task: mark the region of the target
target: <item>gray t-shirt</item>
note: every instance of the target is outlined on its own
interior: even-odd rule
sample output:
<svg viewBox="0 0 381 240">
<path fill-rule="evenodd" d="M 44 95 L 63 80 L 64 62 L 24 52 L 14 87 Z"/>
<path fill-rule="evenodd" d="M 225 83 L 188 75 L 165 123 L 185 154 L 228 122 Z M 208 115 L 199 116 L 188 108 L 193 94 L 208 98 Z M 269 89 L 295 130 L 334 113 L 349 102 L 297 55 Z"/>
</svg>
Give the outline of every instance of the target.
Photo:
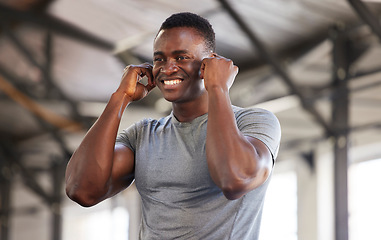
<svg viewBox="0 0 381 240">
<path fill-rule="evenodd" d="M 203 115 L 190 122 L 180 122 L 171 114 L 158 120 L 146 119 L 136 123 L 120 134 L 117 139 L 117 144 L 122 144 L 130 148 L 135 154 L 135 182 L 142 199 L 142 219 L 140 235 L 140 239 L 196 239 L 210 239 L 253 240 L 258 239 L 260 222 L 265 194 L 269 180 L 262 185 L 236 200 L 228 200 L 210 177 L 206 160 L 205 148 L 208 114 Z M 246 136 L 250 136 L 261 140 L 269 149 L 275 161 L 278 152 L 280 139 L 280 125 L 274 114 L 262 109 L 245 109 L 233 106 L 238 128 Z"/>
</svg>

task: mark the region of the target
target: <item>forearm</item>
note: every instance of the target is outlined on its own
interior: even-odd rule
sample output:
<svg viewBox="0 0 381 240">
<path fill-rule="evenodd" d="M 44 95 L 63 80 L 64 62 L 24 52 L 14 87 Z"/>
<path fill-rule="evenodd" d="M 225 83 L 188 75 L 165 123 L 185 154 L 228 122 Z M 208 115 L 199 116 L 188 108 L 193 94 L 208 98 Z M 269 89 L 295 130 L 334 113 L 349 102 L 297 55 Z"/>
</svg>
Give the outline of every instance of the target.
<svg viewBox="0 0 381 240">
<path fill-rule="evenodd" d="M 250 188 L 257 171 L 258 166 L 256 161 L 259 157 L 254 147 L 243 135 L 238 129 L 228 93 L 229 92 L 217 87 L 208 91 L 209 100 L 208 113 L 208 121 L 206 147 L 207 159 L 209 170 L 212 178 L 215 182 L 224 192 L 227 197 L 233 199 L 238 197 L 245 192 L 247 188 Z"/>
<path fill-rule="evenodd" d="M 120 92 L 116 92 L 111 97 L 104 111 L 87 133 L 80 145 L 71 157 L 66 170 L 66 191 L 70 198 L 84 198 L 82 199 L 74 199 L 77 201 L 87 202 L 96 201 L 106 195 L 109 189 L 110 177 L 112 172 L 115 141 L 122 114 L 125 108 L 130 101 L 126 98 L 125 94 Z"/>
</svg>

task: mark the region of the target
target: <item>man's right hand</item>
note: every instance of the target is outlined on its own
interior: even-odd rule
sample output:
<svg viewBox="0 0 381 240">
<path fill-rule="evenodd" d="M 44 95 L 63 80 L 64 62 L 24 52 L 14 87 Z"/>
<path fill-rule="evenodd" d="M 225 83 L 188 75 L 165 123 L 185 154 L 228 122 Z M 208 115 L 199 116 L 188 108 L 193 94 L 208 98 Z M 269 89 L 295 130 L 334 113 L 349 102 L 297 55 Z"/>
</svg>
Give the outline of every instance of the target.
<svg viewBox="0 0 381 240">
<path fill-rule="evenodd" d="M 67 195 L 73 200 L 83 206 L 92 206 L 114 195 L 127 187 L 132 183 L 134 176 L 135 157 L 133 151 L 129 148 L 120 144 L 116 147 L 115 143 L 123 111 L 130 102 L 144 98 L 155 86 L 152 71 L 152 66 L 147 63 L 139 65 L 131 65 L 126 67 L 120 84 L 116 92 L 113 93 L 108 102 L 104 111 L 87 133 L 81 143 L 73 154 L 67 166 L 65 179 Z M 148 83 L 144 85 L 141 81 L 143 77 L 148 77 Z"/>
<path fill-rule="evenodd" d="M 130 65 L 125 68 L 123 76 L 117 92 L 121 91 L 125 93 L 130 100 L 131 101 L 136 101 L 146 97 L 149 92 L 156 86 L 152 73 L 152 65 L 148 63 L 137 65 Z M 146 85 L 140 82 L 143 77 L 147 77 L 148 81 Z"/>
</svg>

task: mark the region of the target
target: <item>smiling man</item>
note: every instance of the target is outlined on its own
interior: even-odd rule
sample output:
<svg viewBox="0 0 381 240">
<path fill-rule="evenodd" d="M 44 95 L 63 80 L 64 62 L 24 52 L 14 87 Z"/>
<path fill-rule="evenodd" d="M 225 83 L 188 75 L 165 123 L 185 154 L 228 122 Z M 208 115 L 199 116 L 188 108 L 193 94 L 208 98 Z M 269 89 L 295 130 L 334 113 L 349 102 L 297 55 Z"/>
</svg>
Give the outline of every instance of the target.
<svg viewBox="0 0 381 240">
<path fill-rule="evenodd" d="M 215 53 L 215 36 L 211 24 L 205 19 L 193 13 L 179 13 L 171 16 L 163 23 L 154 41 L 153 65 L 147 63 L 127 66 L 118 89 L 112 95 L 103 113 L 88 132 L 68 163 L 66 174 L 66 190 L 69 197 L 83 206 L 91 206 L 127 188 L 134 180 L 142 200 L 142 218 L 140 239 L 232 239 L 237 240 L 258 239 L 261 216 L 264 198 L 279 147 L 281 133 L 279 122 L 273 114 L 263 109 L 247 109 L 234 106 L 230 102 L 229 91 L 238 72 L 238 67 L 230 60 Z M 168 116 L 157 120 L 144 119 L 136 123 L 118 135 L 118 129 L 124 109 L 132 102 L 143 98 L 155 87 L 159 88 L 166 100 L 172 103 L 172 113 Z M 138 81 L 146 75 L 149 84 L 144 85 Z"/>
</svg>

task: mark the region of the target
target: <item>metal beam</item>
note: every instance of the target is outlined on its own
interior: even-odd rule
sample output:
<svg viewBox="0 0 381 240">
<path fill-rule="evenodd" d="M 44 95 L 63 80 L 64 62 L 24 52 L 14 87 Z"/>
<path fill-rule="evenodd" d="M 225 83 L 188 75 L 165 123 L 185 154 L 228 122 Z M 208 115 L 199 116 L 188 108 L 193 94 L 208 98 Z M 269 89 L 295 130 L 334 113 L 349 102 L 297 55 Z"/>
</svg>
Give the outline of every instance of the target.
<svg viewBox="0 0 381 240">
<path fill-rule="evenodd" d="M 224 8 L 235 21 L 241 29 L 246 35 L 248 37 L 254 48 L 256 48 L 264 59 L 272 66 L 274 70 L 282 79 L 287 85 L 290 89 L 290 91 L 298 97 L 304 110 L 311 114 L 314 118 L 318 124 L 320 124 L 323 128 L 327 136 L 333 135 L 333 131 L 320 114 L 310 102 L 306 100 L 306 98 L 303 93 L 294 83 L 294 82 L 283 69 L 274 56 L 269 52 L 265 46 L 261 41 L 253 32 L 250 28 L 239 15 L 230 5 L 227 0 L 218 0 Z"/>
<path fill-rule="evenodd" d="M 30 111 L 33 115 L 56 127 L 76 131 L 83 129 L 81 124 L 70 119 L 57 114 L 39 104 L 39 103 L 30 98 L 13 86 L 10 82 L 0 76 L 0 89 L 11 99 L 26 109 Z"/>
<path fill-rule="evenodd" d="M 53 50 L 54 43 L 51 32 L 48 31 L 46 34 L 45 43 L 46 43 L 45 48 L 45 53 L 46 61 L 44 69 L 44 73 L 45 83 L 47 87 L 47 88 L 54 89 L 56 96 L 57 94 L 60 98 L 68 103 L 71 109 L 72 114 L 74 119 L 77 121 L 81 122 L 86 128 L 90 128 L 92 124 L 80 115 L 78 108 L 78 103 L 70 98 L 56 85 L 51 73 L 52 71 L 52 67 L 54 58 L 52 48 Z"/>
<path fill-rule="evenodd" d="M 53 203 L 53 197 L 48 193 L 43 188 L 36 179 L 33 173 L 26 167 L 20 162 L 18 154 L 13 147 L 14 143 L 5 142 L 1 142 L 0 153 L 0 157 L 2 157 L 6 160 L 8 165 L 13 167 L 12 168 L 12 169 L 16 169 L 15 171 L 19 172 L 21 175 L 23 179 L 25 185 L 30 189 L 45 202 L 49 204 Z"/>
<path fill-rule="evenodd" d="M 29 111 L 32 115 L 38 122 L 47 132 L 51 133 L 55 140 L 57 141 L 66 157 L 70 158 L 72 153 L 63 139 L 58 133 L 58 129 L 69 129 L 77 131 L 83 128 L 81 124 L 56 114 L 45 108 L 40 105 L 25 95 L 4 79 L 0 76 L 0 89 L 11 99 L 18 103 Z"/>
<path fill-rule="evenodd" d="M 378 67 L 376 68 L 364 71 L 359 71 L 355 73 L 350 77 L 352 78 L 361 78 L 361 77 L 370 75 L 375 74 L 381 73 L 381 67 Z"/>
<path fill-rule="evenodd" d="M 4 21 L 8 23 L 16 21 L 35 25 L 42 28 L 53 32 L 59 34 L 87 43 L 107 51 L 112 51 L 114 48 L 114 44 L 106 40 L 89 33 L 84 30 L 77 27 L 71 24 L 51 15 L 44 13 L 39 13 L 39 14 L 29 11 L 22 11 L 16 10 L 0 4 L 0 21 Z"/>
<path fill-rule="evenodd" d="M 60 136 L 56 130 L 56 128 L 70 128 L 75 131 L 83 128 L 82 124 L 67 118 L 63 117 L 52 112 L 46 109 L 31 99 L 20 91 L 7 81 L 0 76 L 0 89 L 11 99 L 18 103 L 29 111 L 35 118 L 39 123 L 47 132 L 51 133 L 55 140 L 57 141 L 66 157 L 69 159 L 72 153 L 71 152 L 64 141 Z M 48 83 L 49 81 L 51 86 L 55 87 L 50 78 L 50 73 L 48 72 L 36 62 L 29 52 L 15 36 L 11 39 L 19 43 L 17 45 L 20 49 L 23 54 L 34 64 L 36 63 L 36 66 L 41 68 Z M 79 115 L 76 104 L 65 97 L 65 96 L 60 89 L 56 88 L 60 96 L 70 104 L 72 111 L 77 118 L 80 118 Z M 46 54 L 50 54 L 46 56 L 46 57 L 49 62 L 51 61 L 50 50 L 46 50 Z M 50 42 L 47 44 L 50 49 L 51 45 Z M 50 41 L 49 36 L 47 41 Z"/>
<path fill-rule="evenodd" d="M 18 89 L 30 97 L 33 97 L 35 91 L 34 87 L 36 85 L 31 83 L 34 82 L 28 79 L 22 78 L 10 72 L 4 67 L 0 63 L 0 76 L 2 76 L 11 81 L 14 85 Z"/>
<path fill-rule="evenodd" d="M 381 124 L 378 120 L 377 122 L 374 122 L 362 125 L 352 127 L 350 130 L 350 132 L 354 132 L 361 131 L 370 130 L 375 129 L 373 130 L 381 129 Z"/>
<path fill-rule="evenodd" d="M 335 229 L 335 240 L 348 240 L 349 236 L 348 217 L 348 163 L 349 133 L 349 88 L 348 84 L 349 70 L 351 63 L 350 59 L 352 59 L 352 48 L 351 43 L 345 32 L 340 29 L 336 29 L 331 32 L 331 36 L 333 44 L 333 83 L 335 91 L 332 101 L 332 127 L 335 131 L 334 138 L 334 183 Z"/>
<path fill-rule="evenodd" d="M 311 171 L 314 172 L 316 167 L 315 164 L 315 152 L 312 150 L 308 151 L 310 152 L 305 152 L 301 153 L 301 156 L 308 165 Z"/>
<path fill-rule="evenodd" d="M 320 31 L 306 38 L 301 41 L 297 41 L 290 45 L 288 45 L 284 48 L 281 49 L 276 52 L 277 59 L 284 60 L 291 62 L 306 54 L 314 48 L 326 40 L 327 36 L 326 31 Z M 240 73 L 264 66 L 267 63 L 259 56 L 253 56 L 253 57 L 244 61 L 239 63 L 239 67 Z"/>
<path fill-rule="evenodd" d="M 62 129 L 60 126 L 55 124 L 53 119 L 57 117 L 61 119 L 61 116 L 49 111 L 41 106 L 27 95 L 23 92 L 28 92 L 30 88 L 24 88 L 23 85 L 19 84 L 18 88 L 16 88 L 10 84 L 10 81 L 6 81 L 2 76 L 3 75 L 7 78 L 11 79 L 13 83 L 14 82 L 18 82 L 27 81 L 24 79 L 20 79 L 8 72 L 0 66 L 0 88 L 8 97 L 26 108 L 31 114 L 43 129 L 47 133 L 51 134 L 60 146 L 64 154 L 69 158 L 72 153 L 67 146 L 63 139 L 58 132 Z M 24 91 L 19 90 L 21 87 Z M 68 119 L 64 121 L 72 121 Z M 8 90 L 4 90 L 5 87 Z"/>
<path fill-rule="evenodd" d="M 44 53 L 45 57 L 44 72 L 43 70 L 45 83 L 47 89 L 57 89 L 59 90 L 59 94 L 61 97 L 65 97 L 65 100 L 69 100 L 58 87 L 54 84 L 53 83 L 52 70 L 53 72 L 53 47 L 54 47 L 52 35 L 50 31 L 46 31 L 45 42 L 45 46 Z M 77 109 L 76 104 L 71 104 L 73 113 L 77 114 L 78 113 Z M 73 103 L 73 100 L 68 102 Z"/>
<path fill-rule="evenodd" d="M 29 188 L 47 204 L 51 211 L 52 217 L 52 226 L 51 239 L 56 240 L 60 240 L 62 237 L 62 220 L 61 207 L 62 197 L 61 199 L 66 160 L 67 159 L 61 157 L 53 159 L 50 171 L 52 180 L 52 192 L 45 191 L 36 179 L 36 176 L 18 160 L 18 154 L 13 147 L 13 143 L 1 142 L 0 149 L 0 193 L 1 193 L 0 200 L 0 221 L 1 225 L 0 227 L 1 233 L 0 231 L 1 240 L 6 240 L 8 236 L 8 228 L 10 209 L 10 180 L 8 179 L 10 174 L 5 174 L 10 171 L 5 171 L 4 164 L 9 169 L 16 169 L 16 173 L 21 173 L 25 185 Z M 31 211 L 37 211 L 34 207 Z"/>
<path fill-rule="evenodd" d="M 12 158 L 12 163 L 16 169 L 17 168 L 20 172 L 22 177 L 25 185 L 30 189 L 46 203 L 49 205 L 53 202 L 53 198 L 51 194 L 47 193 L 44 189 L 36 179 L 33 173 L 30 172 L 29 169 L 24 166 L 20 161 L 13 159 Z"/>
<path fill-rule="evenodd" d="M 9 239 L 10 219 L 11 210 L 10 212 L 11 203 L 11 193 L 10 195 L 11 189 L 11 173 L 10 169 L 6 160 L 2 154 L 0 154 L 0 214 L 0 240 L 5 240 Z"/>
<path fill-rule="evenodd" d="M 37 61 L 32 53 L 19 38 L 13 32 L 9 27 L 8 24 L 3 23 L 1 28 L 4 32 L 6 36 L 10 39 L 10 41 L 16 48 L 21 54 L 27 62 L 39 69 L 42 74 L 43 74 L 46 87 L 49 89 L 49 85 L 48 84 L 50 76 L 49 70 L 50 64 L 50 55 L 46 57 L 46 63 L 45 66 L 42 64 Z M 50 49 L 49 52 L 45 52 L 50 54 Z"/>
<path fill-rule="evenodd" d="M 41 64 L 35 59 L 33 55 L 19 38 L 9 29 L 7 25 L 3 24 L 3 29 L 5 33 L 10 39 L 27 61 L 36 67 L 40 70 L 44 77 L 43 79 L 45 84 L 45 88 L 49 91 L 48 92 L 53 90 L 55 94 L 54 95 L 64 100 L 70 105 L 72 113 L 74 117 L 77 121 L 79 120 L 86 125 L 88 129 L 91 125 L 87 122 L 80 115 L 78 110 L 77 103 L 72 100 L 68 97 L 64 93 L 61 89 L 57 87 L 52 78 L 51 73 L 53 55 L 52 52 L 53 42 L 51 34 L 49 31 L 46 33 L 44 54 L 46 59 L 45 60 L 45 64 Z"/>
<path fill-rule="evenodd" d="M 372 30 L 378 37 L 381 42 L 381 26 L 379 21 L 368 8 L 365 3 L 362 2 L 358 0 L 348 0 L 348 2 L 352 7 L 353 9 L 364 22 L 369 25 L 369 26 Z"/>
<path fill-rule="evenodd" d="M 62 240 L 62 214 L 61 210 L 62 200 L 61 196 L 62 192 L 65 172 L 66 161 L 59 158 L 55 158 L 52 162 L 51 171 L 50 171 L 53 184 L 53 198 L 54 200 L 51 206 L 52 220 L 52 231 L 51 235 L 53 240 Z"/>
<path fill-rule="evenodd" d="M 71 125 L 78 129 L 84 127 L 77 122 L 67 119 L 48 111 L 30 99 L 21 92 L 6 81 L 0 76 L 0 88 L 11 98 L 29 110 L 44 129 L 51 133 L 58 143 L 66 156 L 69 158 L 71 154 L 64 141 L 55 130 L 54 126 L 59 128 Z M 69 103 L 73 114 L 75 118 L 81 120 L 82 123 L 86 123 L 88 128 L 90 124 L 83 118 L 78 114 L 77 104 L 66 96 L 58 87 L 56 87 L 51 78 L 51 72 L 52 50 L 51 52 L 52 44 L 51 34 L 48 31 L 46 38 L 45 52 L 46 62 L 44 66 L 43 66 L 36 61 L 31 53 L 17 37 L 5 25 L 3 28 L 24 57 L 33 65 L 40 69 L 44 76 L 45 83 L 45 87 L 54 89 L 62 99 Z"/>
<path fill-rule="evenodd" d="M 44 70 L 44 68 L 37 62 L 33 56 L 33 55 L 25 46 L 19 39 L 19 38 L 15 36 L 11 30 L 9 28 L 8 24 L 2 23 L 2 28 L 1 28 L 4 32 L 5 34 L 17 48 L 22 54 L 30 63 L 38 68 L 43 72 Z"/>
</svg>

